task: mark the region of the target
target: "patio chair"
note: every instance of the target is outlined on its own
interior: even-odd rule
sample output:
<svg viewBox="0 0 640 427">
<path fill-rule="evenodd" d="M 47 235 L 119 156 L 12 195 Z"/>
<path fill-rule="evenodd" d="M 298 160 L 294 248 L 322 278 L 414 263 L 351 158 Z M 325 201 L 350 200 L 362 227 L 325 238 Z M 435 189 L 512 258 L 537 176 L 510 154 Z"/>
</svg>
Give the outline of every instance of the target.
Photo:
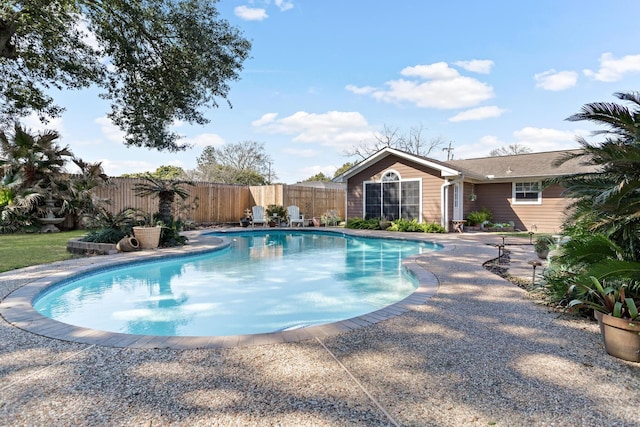
<svg viewBox="0 0 640 427">
<path fill-rule="evenodd" d="M 265 226 L 267 222 L 265 218 L 265 211 L 263 206 L 253 206 L 252 209 L 252 219 L 251 221 L 252 227 L 255 227 L 255 224 L 262 224 L 263 228 Z"/>
<path fill-rule="evenodd" d="M 289 227 L 291 227 L 296 223 L 300 224 L 303 228 L 304 226 L 304 215 L 301 215 L 299 211 L 299 207 L 294 205 L 287 207 L 288 219 Z"/>
</svg>

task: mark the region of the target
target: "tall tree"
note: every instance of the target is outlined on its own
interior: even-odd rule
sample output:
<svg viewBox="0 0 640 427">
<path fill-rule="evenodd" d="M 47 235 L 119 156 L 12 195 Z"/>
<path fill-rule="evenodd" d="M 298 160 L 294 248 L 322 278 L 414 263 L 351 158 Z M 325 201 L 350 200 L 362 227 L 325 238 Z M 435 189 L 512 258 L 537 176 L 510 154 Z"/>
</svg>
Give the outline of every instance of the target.
<svg viewBox="0 0 640 427">
<path fill-rule="evenodd" d="M 303 182 L 323 181 L 328 182 L 326 181 L 331 181 L 331 178 L 325 175 L 321 172 L 307 178 L 300 182 Z"/>
<path fill-rule="evenodd" d="M 186 173 L 181 167 L 168 165 L 162 165 L 157 168 L 154 172 L 127 173 L 119 175 L 120 177 L 127 178 L 143 178 L 149 175 L 157 179 L 166 180 L 178 180 L 186 178 Z"/>
<path fill-rule="evenodd" d="M 220 149 L 208 145 L 197 159 L 197 174 L 199 179 L 214 182 L 231 184 L 260 185 L 271 182 L 278 177 L 271 167 L 272 161 L 270 156 L 266 153 L 264 144 L 254 141 L 245 141 L 233 144 L 225 144 Z"/>
<path fill-rule="evenodd" d="M 345 163 L 334 172 L 333 178 L 335 178 L 337 177 L 351 168 L 357 164 L 359 162 L 355 161 L 357 162 L 347 162 Z"/>
<path fill-rule="evenodd" d="M 531 148 L 520 144 L 510 144 L 510 145 L 491 150 L 488 156 L 494 157 L 503 156 L 524 154 L 532 152 Z"/>
<path fill-rule="evenodd" d="M 346 155 L 351 156 L 357 156 L 364 160 L 373 154 L 387 147 L 394 148 L 420 156 L 427 156 L 436 148 L 444 143 L 443 137 L 436 137 L 426 140 L 423 135 L 424 127 L 422 124 L 410 128 L 406 134 L 401 134 L 398 128 L 393 128 L 385 124 L 381 132 L 374 134 L 374 141 L 361 143 L 346 150 Z"/>
<path fill-rule="evenodd" d="M 581 137 L 576 138 L 583 148 L 581 152 L 568 154 L 558 161 L 559 165 L 571 159 L 580 159 L 586 164 L 594 166 L 595 172 L 564 176 L 556 180 L 568 189 L 569 196 L 575 199 L 574 211 L 571 217 L 571 224 L 576 224 L 590 233 L 602 233 L 624 250 L 626 257 L 640 262 L 640 92 L 613 94 L 618 98 L 628 103 L 629 107 L 615 103 L 599 102 L 584 105 L 580 112 L 569 117 L 568 121 L 580 121 L 585 120 L 604 125 L 605 129 L 592 133 L 605 137 L 602 143 L 592 143 Z"/>
<path fill-rule="evenodd" d="M 143 0 L 135 1 L 113 0 L 5 0 L 0 7 L 0 124 L 13 122 L 18 117 L 34 112 L 44 121 L 47 116 L 58 117 L 64 109 L 56 105 L 47 89 L 78 89 L 96 85 L 104 89 L 102 97 L 111 101 L 110 119 L 126 133 L 125 145 L 177 151 L 186 147 L 169 127 L 177 120 L 200 124 L 209 122 L 202 112 L 201 107 L 217 108 L 219 99 L 227 99 L 230 81 L 237 80 L 250 50 L 250 43 L 238 30 L 219 17 L 215 4 L 218 0 Z"/>
</svg>

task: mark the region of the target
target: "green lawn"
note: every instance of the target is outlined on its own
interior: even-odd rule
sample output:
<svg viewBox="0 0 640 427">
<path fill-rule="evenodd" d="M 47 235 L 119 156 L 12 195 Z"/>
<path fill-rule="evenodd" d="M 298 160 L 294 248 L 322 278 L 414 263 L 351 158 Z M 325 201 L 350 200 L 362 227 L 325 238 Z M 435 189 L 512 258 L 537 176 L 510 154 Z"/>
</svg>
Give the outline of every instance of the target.
<svg viewBox="0 0 640 427">
<path fill-rule="evenodd" d="M 75 230 L 77 231 L 41 234 L 20 234 L 0 235 L 0 272 L 2 272 L 33 265 L 48 263 L 72 258 L 77 255 L 72 254 L 66 251 L 66 244 L 69 239 L 82 236 L 86 234 L 86 230 Z"/>
</svg>

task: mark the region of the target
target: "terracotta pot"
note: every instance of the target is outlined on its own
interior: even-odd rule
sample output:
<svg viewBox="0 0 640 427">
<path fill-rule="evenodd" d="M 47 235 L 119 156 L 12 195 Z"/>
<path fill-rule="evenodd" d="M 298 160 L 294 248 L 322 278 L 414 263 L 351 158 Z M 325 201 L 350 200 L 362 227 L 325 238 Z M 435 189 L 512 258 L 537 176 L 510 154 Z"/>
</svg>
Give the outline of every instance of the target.
<svg viewBox="0 0 640 427">
<path fill-rule="evenodd" d="M 640 362 L 640 321 L 633 321 L 626 319 L 617 318 L 594 310 L 594 317 L 598 320 L 605 348 L 608 354 L 621 359 L 634 362 Z"/>
<path fill-rule="evenodd" d="M 116 248 L 118 251 L 125 252 L 129 252 L 134 251 L 139 249 L 139 243 L 137 239 L 133 237 L 127 236 L 123 238 L 116 244 Z"/>
</svg>

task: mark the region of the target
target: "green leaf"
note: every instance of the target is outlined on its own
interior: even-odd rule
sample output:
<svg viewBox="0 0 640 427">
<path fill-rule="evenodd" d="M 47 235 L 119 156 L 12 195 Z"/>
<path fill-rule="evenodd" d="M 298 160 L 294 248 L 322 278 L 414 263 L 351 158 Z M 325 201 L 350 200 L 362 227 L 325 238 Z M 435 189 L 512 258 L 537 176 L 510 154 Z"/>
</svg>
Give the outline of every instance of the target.
<svg viewBox="0 0 640 427">
<path fill-rule="evenodd" d="M 638 309 L 633 299 L 631 298 L 625 298 L 625 303 L 627 307 L 629 313 L 632 320 L 638 317 Z"/>
<path fill-rule="evenodd" d="M 616 302 L 613 309 L 612 316 L 614 317 L 621 318 L 622 316 L 622 312 L 623 304 L 620 302 Z"/>
</svg>

